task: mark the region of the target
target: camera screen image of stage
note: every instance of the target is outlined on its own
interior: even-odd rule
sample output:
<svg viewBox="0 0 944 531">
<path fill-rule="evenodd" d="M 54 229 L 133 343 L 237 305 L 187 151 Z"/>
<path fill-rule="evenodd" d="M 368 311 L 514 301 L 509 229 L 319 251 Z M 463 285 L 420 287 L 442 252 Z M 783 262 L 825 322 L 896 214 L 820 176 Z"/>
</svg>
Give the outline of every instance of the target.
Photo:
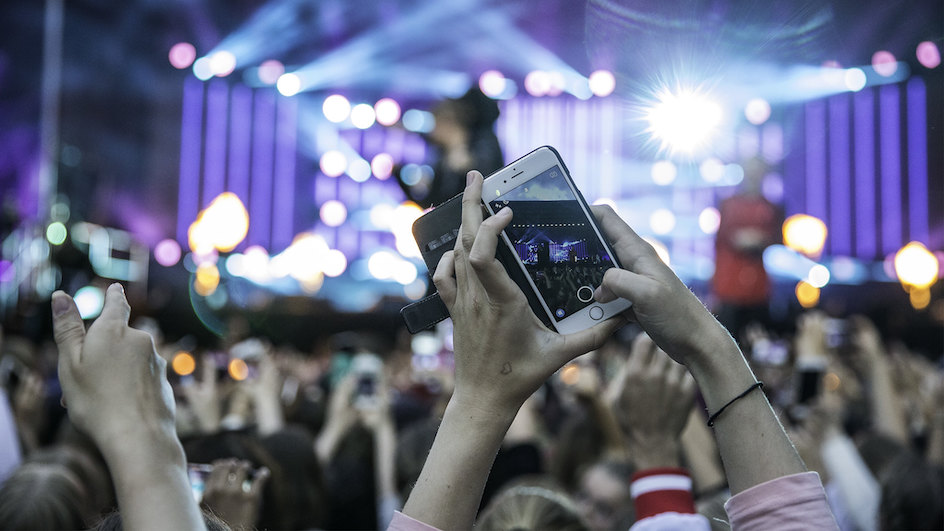
<svg viewBox="0 0 944 531">
<path fill-rule="evenodd" d="M 574 193 L 563 176 L 561 168 L 554 166 L 524 184 L 510 190 L 490 202 L 491 209 L 496 212 L 507 206 L 512 208 L 514 218 L 505 231 L 534 283 L 556 319 L 561 320 L 593 302 L 593 291 L 600 285 L 605 271 L 613 266 L 612 260 L 588 221 Z"/>
</svg>

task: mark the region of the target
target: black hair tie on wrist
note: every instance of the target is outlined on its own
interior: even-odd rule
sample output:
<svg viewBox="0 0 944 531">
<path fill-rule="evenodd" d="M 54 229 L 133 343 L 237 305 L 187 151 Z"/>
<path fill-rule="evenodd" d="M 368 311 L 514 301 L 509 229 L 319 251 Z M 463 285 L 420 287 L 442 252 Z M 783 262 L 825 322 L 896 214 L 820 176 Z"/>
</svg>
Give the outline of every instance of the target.
<svg viewBox="0 0 944 531">
<path fill-rule="evenodd" d="M 727 408 L 735 402 L 744 397 L 754 390 L 759 388 L 763 388 L 763 381 L 757 381 L 740 394 L 721 407 L 717 412 L 709 416 L 707 423 L 708 427 L 713 427 L 715 421 L 725 410 Z"/>
</svg>

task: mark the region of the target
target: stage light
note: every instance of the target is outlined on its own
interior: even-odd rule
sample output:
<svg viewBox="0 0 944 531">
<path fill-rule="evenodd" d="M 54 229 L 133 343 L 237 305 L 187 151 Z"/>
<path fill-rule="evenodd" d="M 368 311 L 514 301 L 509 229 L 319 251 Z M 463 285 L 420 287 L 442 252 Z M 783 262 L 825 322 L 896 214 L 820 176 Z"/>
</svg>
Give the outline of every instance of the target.
<svg viewBox="0 0 944 531">
<path fill-rule="evenodd" d="M 482 73 L 479 79 L 479 88 L 485 95 L 495 99 L 505 91 L 507 80 L 498 70 L 489 70 L 483 73 Z"/>
<path fill-rule="evenodd" d="M 261 82 L 269 85 L 273 85 L 277 83 L 280 76 L 286 72 L 284 66 L 279 60 L 266 60 L 258 67 L 258 76 Z"/>
<path fill-rule="evenodd" d="M 333 249 L 325 253 L 322 262 L 322 267 L 325 275 L 329 277 L 337 277 L 344 273 L 347 267 L 347 259 L 343 252 L 337 249 Z"/>
<path fill-rule="evenodd" d="M 548 73 L 540 70 L 530 72 L 525 78 L 524 81 L 525 90 L 532 96 L 539 97 L 546 95 L 551 88 L 551 79 Z"/>
<path fill-rule="evenodd" d="M 385 180 L 391 176 L 394 164 L 392 156 L 386 153 L 380 153 L 373 158 L 371 162 L 371 168 L 374 175 L 381 180 Z"/>
<path fill-rule="evenodd" d="M 691 90 L 683 90 L 676 93 L 665 91 L 657 96 L 658 102 L 650 108 L 646 114 L 646 118 L 649 123 L 648 131 L 661 142 L 661 148 L 687 153 L 691 153 L 704 146 L 716 132 L 722 120 L 722 107 L 699 92 Z"/>
<path fill-rule="evenodd" d="M 699 173 L 706 182 L 713 183 L 717 183 L 724 177 L 725 171 L 725 166 L 718 158 L 707 158 L 699 165 Z"/>
<path fill-rule="evenodd" d="M 89 319 L 97 317 L 102 311 L 104 303 L 104 292 L 100 288 L 93 286 L 86 286 L 79 289 L 73 298 L 81 318 L 84 319 Z"/>
<path fill-rule="evenodd" d="M 205 297 L 211 295 L 218 287 L 220 279 L 220 274 L 218 268 L 213 264 L 201 264 L 196 270 L 194 282 L 194 291 L 200 295 Z"/>
<path fill-rule="evenodd" d="M 210 224 L 215 234 L 215 248 L 222 252 L 232 251 L 247 236 L 249 224 L 249 214 L 242 202 L 237 195 L 231 192 L 224 192 L 212 201 L 205 214 L 205 222 Z"/>
<path fill-rule="evenodd" d="M 186 376 L 191 374 L 194 372 L 196 363 L 194 358 L 189 352 L 179 351 L 173 357 L 171 365 L 174 372 L 181 376 Z"/>
<path fill-rule="evenodd" d="M 351 106 L 349 100 L 343 96 L 338 94 L 334 94 L 327 97 L 324 101 L 322 107 L 324 116 L 330 121 L 334 123 L 340 123 L 345 121 L 351 113 Z"/>
<path fill-rule="evenodd" d="M 399 104 L 394 100 L 390 98 L 383 98 L 374 104 L 374 110 L 377 122 L 385 126 L 391 126 L 397 123 L 400 118 L 401 110 Z"/>
<path fill-rule="evenodd" d="M 404 128 L 411 132 L 420 133 L 428 133 L 433 130 L 435 124 L 435 120 L 432 113 L 415 109 L 410 109 L 403 113 L 402 122 Z"/>
<path fill-rule="evenodd" d="M 547 92 L 547 96 L 557 96 L 561 94 L 566 87 L 566 80 L 563 74 L 558 71 L 549 72 L 550 87 Z"/>
<path fill-rule="evenodd" d="M 787 218 L 784 222 L 782 228 L 784 243 L 787 247 L 791 248 L 810 257 L 818 257 L 822 252 L 827 235 L 827 228 L 824 222 L 815 217 L 803 214 L 796 214 Z"/>
<path fill-rule="evenodd" d="M 403 167 L 400 171 L 400 180 L 405 184 L 409 186 L 413 186 L 419 183 L 423 176 L 423 172 L 418 164 L 410 163 L 403 166 Z"/>
<path fill-rule="evenodd" d="M 914 309 L 921 310 L 927 308 L 930 303 L 931 297 L 930 289 L 912 288 L 909 292 L 909 300 Z"/>
<path fill-rule="evenodd" d="M 650 226 L 655 233 L 661 235 L 665 235 L 671 232 L 675 228 L 676 222 L 675 216 L 669 209 L 656 209 L 649 217 Z"/>
<path fill-rule="evenodd" d="M 236 381 L 242 381 L 247 379 L 249 375 L 249 367 L 245 361 L 237 358 L 238 359 L 231 359 L 228 364 L 228 373 L 231 378 Z"/>
<path fill-rule="evenodd" d="M 389 227 L 395 238 L 395 246 L 398 252 L 403 256 L 408 257 L 421 258 L 420 252 L 415 240 L 412 235 L 412 226 L 416 219 L 422 215 L 423 211 L 417 204 L 410 201 L 407 201 L 396 207 L 391 214 Z"/>
<path fill-rule="evenodd" d="M 844 84 L 849 91 L 856 92 L 860 91 L 867 85 L 867 77 L 864 71 L 859 68 L 851 68 L 844 71 Z"/>
<path fill-rule="evenodd" d="M 170 267 L 178 263 L 182 254 L 182 250 L 178 242 L 172 239 L 164 239 L 157 244 L 154 249 L 154 258 L 159 264 L 165 267 Z"/>
<path fill-rule="evenodd" d="M 235 69 L 237 63 L 236 58 L 233 53 L 226 50 L 220 50 L 209 56 L 211 70 L 215 76 L 221 77 L 225 77 L 231 74 Z"/>
<path fill-rule="evenodd" d="M 393 273 L 392 278 L 401 285 L 406 286 L 410 284 L 416 280 L 418 276 L 418 271 L 415 265 L 410 262 L 403 260 L 401 260 L 397 265 Z"/>
<path fill-rule="evenodd" d="M 821 288 L 827 285 L 830 279 L 830 270 L 823 265 L 817 264 L 810 269 L 806 279 L 807 282 L 814 287 Z"/>
<path fill-rule="evenodd" d="M 170 64 L 177 69 L 185 69 L 192 65 L 196 57 L 196 50 L 192 44 L 185 42 L 180 42 L 171 47 L 168 56 Z"/>
<path fill-rule="evenodd" d="M 936 283 L 939 273 L 939 263 L 937 257 L 932 253 L 920 242 L 913 241 L 902 247 L 894 256 L 894 270 L 900 282 L 907 287 L 926 289 Z"/>
<path fill-rule="evenodd" d="M 374 110 L 372 106 L 367 104 L 358 104 L 352 108 L 350 117 L 353 125 L 359 129 L 367 129 L 375 123 L 376 118 Z"/>
<path fill-rule="evenodd" d="M 798 301 L 802 307 L 807 309 L 815 307 L 819 303 L 820 295 L 820 289 L 804 281 L 799 281 L 795 289 L 795 293 Z"/>
<path fill-rule="evenodd" d="M 202 57 L 193 62 L 192 70 L 195 76 L 202 81 L 208 81 L 214 74 L 210 59 L 207 57 Z"/>
<path fill-rule="evenodd" d="M 920 42 L 916 49 L 916 57 L 920 64 L 929 69 L 937 68 L 941 63 L 941 56 L 939 48 L 934 42 L 928 41 Z"/>
<path fill-rule="evenodd" d="M 580 367 L 575 363 L 569 363 L 560 369 L 559 380 L 566 385 L 575 385 L 579 381 Z"/>
<path fill-rule="evenodd" d="M 379 280 L 387 280 L 391 279 L 396 268 L 401 259 L 388 251 L 377 251 L 371 255 L 368 261 L 368 270 L 373 277 Z"/>
<path fill-rule="evenodd" d="M 329 177 L 337 177 L 341 175 L 346 171 L 348 163 L 345 156 L 342 152 L 335 150 L 331 150 L 324 153 L 320 159 L 319 164 L 322 173 Z"/>
<path fill-rule="evenodd" d="M 347 172 L 351 179 L 357 182 L 365 182 L 371 177 L 371 168 L 370 163 L 363 159 L 358 158 L 350 163 Z"/>
<path fill-rule="evenodd" d="M 389 229 L 391 227 L 395 209 L 392 205 L 380 203 L 374 206 L 370 209 L 369 215 L 371 223 L 375 228 L 383 230 Z"/>
<path fill-rule="evenodd" d="M 404 286 L 404 295 L 409 299 L 415 301 L 424 297 L 428 287 L 426 283 L 423 279 L 418 278 L 408 285 Z"/>
<path fill-rule="evenodd" d="M 701 211 L 698 218 L 699 228 L 706 234 L 711 235 L 717 233 L 720 226 L 720 212 L 715 207 L 707 207 Z"/>
<path fill-rule="evenodd" d="M 277 90 L 284 96 L 288 97 L 296 95 L 301 89 L 301 79 L 295 74 L 291 73 L 287 73 L 280 76 L 279 77 L 276 84 Z"/>
<path fill-rule="evenodd" d="M 342 225 L 345 221 L 347 217 L 347 209 L 344 204 L 336 200 L 328 200 L 320 207 L 320 217 L 323 223 L 331 227 L 336 227 Z"/>
<path fill-rule="evenodd" d="M 49 224 L 46 230 L 46 237 L 49 243 L 56 246 L 62 245 L 66 241 L 68 233 L 66 226 L 62 222 L 56 221 Z"/>
<path fill-rule="evenodd" d="M 771 106 L 766 100 L 759 98 L 754 98 L 747 102 L 744 111 L 745 117 L 751 124 L 760 125 L 766 122 L 769 118 L 771 114 Z"/>
<path fill-rule="evenodd" d="M 671 161 L 663 160 L 654 163 L 651 168 L 651 177 L 653 182 L 661 186 L 665 186 L 671 184 L 677 178 L 677 167 Z"/>
<path fill-rule="evenodd" d="M 269 280 L 269 267 L 270 257 L 268 251 L 264 248 L 258 245 L 254 245 L 247 248 L 243 255 L 242 266 L 245 272 L 243 276 L 257 282 L 264 282 Z"/>
<path fill-rule="evenodd" d="M 590 74 L 588 81 L 589 88 L 594 95 L 600 97 L 606 97 L 613 93 L 615 89 L 616 81 L 614 76 L 610 71 L 604 70 L 598 70 Z"/>
<path fill-rule="evenodd" d="M 875 72 L 879 75 L 885 77 L 890 77 L 897 71 L 898 67 L 895 56 L 890 51 L 882 50 L 874 53 L 871 59 L 871 64 Z"/>
</svg>

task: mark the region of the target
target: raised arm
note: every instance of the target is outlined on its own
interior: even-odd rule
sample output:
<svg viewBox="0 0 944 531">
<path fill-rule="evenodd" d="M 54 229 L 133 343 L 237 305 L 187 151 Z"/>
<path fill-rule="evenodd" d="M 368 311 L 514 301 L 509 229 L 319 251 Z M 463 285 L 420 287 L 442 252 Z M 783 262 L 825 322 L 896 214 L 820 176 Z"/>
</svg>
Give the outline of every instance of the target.
<svg viewBox="0 0 944 531">
<path fill-rule="evenodd" d="M 619 318 L 609 320 L 583 332 L 562 336 L 545 328 L 531 310 L 524 295 L 494 257 L 500 231 L 513 219 L 508 208 L 483 222 L 480 204 L 482 175 L 470 171 L 464 196 L 462 225 L 455 249 L 444 256 L 435 274 L 434 281 L 454 321 L 455 391 L 447 407 L 438 433 L 425 465 L 403 511 L 406 515 L 441 529 L 468 529 L 472 527 L 488 473 L 505 433 L 521 405 L 547 378 L 568 361 L 601 345 L 622 322 Z"/>
<path fill-rule="evenodd" d="M 108 288 L 101 316 L 86 330 L 73 300 L 63 292 L 54 292 L 52 300 L 54 333 L 59 350 L 59 375 L 70 419 L 82 431 L 93 439 L 105 458 L 114 480 L 123 521 L 126 529 L 205 529 L 203 517 L 192 496 L 187 476 L 185 456 L 175 430 L 175 406 L 171 387 L 166 378 L 166 363 L 156 352 L 151 338 L 147 333 L 128 327 L 130 309 L 121 286 L 114 284 Z"/>
</svg>

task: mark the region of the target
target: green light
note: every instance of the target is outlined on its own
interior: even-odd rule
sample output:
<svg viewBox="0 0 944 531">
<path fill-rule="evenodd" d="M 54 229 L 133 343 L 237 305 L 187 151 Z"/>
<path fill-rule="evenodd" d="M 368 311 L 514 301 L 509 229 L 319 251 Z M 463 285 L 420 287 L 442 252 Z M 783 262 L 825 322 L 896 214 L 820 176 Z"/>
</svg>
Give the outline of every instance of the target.
<svg viewBox="0 0 944 531">
<path fill-rule="evenodd" d="M 67 235 L 67 228 L 62 222 L 53 222 L 47 227 L 46 234 L 47 239 L 51 244 L 59 246 L 65 242 Z"/>
</svg>

